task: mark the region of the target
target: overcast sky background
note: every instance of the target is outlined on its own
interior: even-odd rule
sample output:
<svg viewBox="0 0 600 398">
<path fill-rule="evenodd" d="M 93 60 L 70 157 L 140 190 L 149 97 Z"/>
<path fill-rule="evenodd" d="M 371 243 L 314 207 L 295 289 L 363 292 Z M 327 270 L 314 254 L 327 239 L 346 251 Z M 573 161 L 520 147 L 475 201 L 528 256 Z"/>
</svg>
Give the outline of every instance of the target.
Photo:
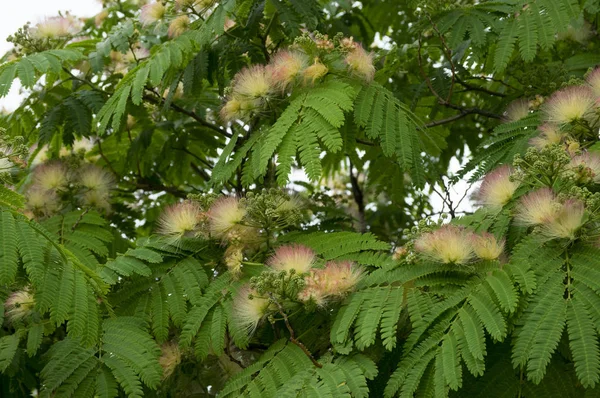
<svg viewBox="0 0 600 398">
<path fill-rule="evenodd" d="M 69 11 L 76 16 L 81 17 L 91 17 L 102 9 L 100 0 L 19 0 L 13 1 L 10 6 L 5 8 L 0 15 L 0 53 L 3 54 L 13 46 L 5 40 L 6 38 L 27 22 L 34 24 L 48 17 L 57 15 L 59 11 Z M 8 96 L 0 99 L 0 109 L 4 108 L 10 110 L 14 109 L 19 105 L 18 86 L 15 81 Z"/>
</svg>

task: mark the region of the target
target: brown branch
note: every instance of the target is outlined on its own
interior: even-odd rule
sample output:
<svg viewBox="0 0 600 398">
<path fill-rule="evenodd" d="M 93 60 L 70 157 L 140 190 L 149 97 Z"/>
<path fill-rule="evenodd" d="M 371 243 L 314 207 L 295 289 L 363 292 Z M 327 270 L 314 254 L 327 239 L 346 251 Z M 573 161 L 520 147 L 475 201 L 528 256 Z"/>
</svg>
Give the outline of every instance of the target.
<svg viewBox="0 0 600 398">
<path fill-rule="evenodd" d="M 368 146 L 377 146 L 377 144 L 357 138 L 355 138 L 355 141 L 360 144 Z"/>
<path fill-rule="evenodd" d="M 284 310 L 281 304 L 273 297 L 272 293 L 269 293 L 270 298 L 276 305 L 278 307 L 278 311 L 283 318 L 287 329 L 290 334 L 290 341 L 299 347 L 307 356 L 311 361 L 315 367 L 322 368 L 323 365 L 316 361 L 316 360 L 310 351 L 306 347 L 303 343 L 296 339 L 294 330 L 292 328 L 287 315 Z"/>
<path fill-rule="evenodd" d="M 231 138 L 231 134 L 215 125 L 207 121 L 194 112 L 186 109 L 172 102 L 169 105 L 171 109 L 177 112 L 185 115 L 195 120 L 201 125 L 210 129 L 228 138 Z M 144 95 L 142 98 L 156 105 L 160 105 L 162 101 L 159 99 L 149 95 Z M 153 93 L 158 95 L 157 93 L 153 92 Z"/>
<path fill-rule="evenodd" d="M 366 232 L 365 207 L 364 200 L 364 196 L 359 184 L 358 180 L 358 176 L 353 173 L 353 165 L 351 159 L 349 162 L 349 173 L 353 196 L 354 200 L 357 205 L 358 209 L 358 232 L 362 233 Z"/>
<path fill-rule="evenodd" d="M 456 115 L 455 118 L 448 120 L 452 121 L 464 116 L 467 114 L 477 114 L 491 118 L 501 119 L 501 115 L 496 114 L 492 112 L 477 108 L 467 108 L 452 104 L 449 100 L 451 96 L 455 77 L 456 79 L 454 65 L 449 52 L 442 37 L 440 37 L 444 46 L 444 52 L 449 59 L 452 70 L 452 83 L 448 98 L 444 99 L 434 88 L 430 79 L 425 72 L 423 65 L 422 52 L 421 54 L 422 44 L 422 40 L 421 35 L 419 35 L 417 52 L 418 58 L 419 71 L 430 91 L 438 100 L 438 103 L 443 106 L 461 111 L 461 115 Z M 432 122 L 434 126 L 444 123 Z M 434 29 L 439 33 L 437 29 L 434 23 Z M 426 125 L 424 127 L 432 127 Z M 428 17 L 433 24 L 429 16 Z M 444 121 L 445 123 L 449 121 Z"/>
<path fill-rule="evenodd" d="M 503 98 L 507 96 L 506 94 L 487 89 L 487 88 L 474 85 L 468 83 L 464 81 L 457 76 L 457 82 L 467 89 L 464 91 L 477 91 L 485 93 L 494 96 L 502 97 Z"/>
<path fill-rule="evenodd" d="M 513 86 L 505 82 L 501 79 L 493 78 L 494 77 L 480 76 L 474 76 L 470 75 L 469 79 L 474 79 L 490 81 L 499 83 L 511 89 L 516 91 L 520 91 L 520 90 Z"/>
<path fill-rule="evenodd" d="M 120 176 L 113 167 L 111 163 L 110 163 L 108 159 L 104 154 L 101 145 L 101 141 L 100 136 L 97 141 L 98 142 L 99 152 L 99 153 L 101 157 L 105 162 L 111 171 L 115 176 L 118 179 L 116 180 L 120 180 Z"/>
<path fill-rule="evenodd" d="M 137 189 L 155 191 L 164 191 L 171 194 L 176 197 L 183 198 L 187 197 L 187 193 L 175 187 L 167 186 L 160 184 L 153 183 L 147 182 L 137 182 L 134 187 Z"/>
<path fill-rule="evenodd" d="M 460 112 L 464 112 L 468 114 L 477 114 L 491 118 L 497 119 L 501 119 L 502 115 L 498 114 L 482 109 L 475 107 L 469 108 L 465 108 L 454 104 L 448 103 L 442 103 L 441 105 L 445 106 L 452 109 L 459 110 Z"/>
<path fill-rule="evenodd" d="M 230 360 L 236 364 L 242 369 L 246 368 L 242 362 L 234 357 L 232 352 L 231 351 L 231 339 L 228 332 L 227 334 L 226 332 L 226 338 L 225 351 Z"/>
<path fill-rule="evenodd" d="M 85 215 L 89 212 L 91 208 L 89 207 L 88 207 L 81 213 L 78 219 L 75 224 L 71 227 L 71 232 L 74 232 L 82 220 Z"/>
<path fill-rule="evenodd" d="M 190 166 L 206 181 L 209 181 L 210 179 L 210 175 L 203 170 L 196 164 L 194 162 L 190 162 Z"/>
<path fill-rule="evenodd" d="M 451 83 L 448 95 L 445 102 L 450 102 L 452 96 L 454 84 L 457 77 L 456 73 L 456 69 L 452 59 L 451 49 L 447 46 L 446 41 L 429 14 L 429 13 L 425 12 L 425 14 L 439 38 L 442 44 L 443 51 L 450 65 L 451 69 Z"/>
</svg>

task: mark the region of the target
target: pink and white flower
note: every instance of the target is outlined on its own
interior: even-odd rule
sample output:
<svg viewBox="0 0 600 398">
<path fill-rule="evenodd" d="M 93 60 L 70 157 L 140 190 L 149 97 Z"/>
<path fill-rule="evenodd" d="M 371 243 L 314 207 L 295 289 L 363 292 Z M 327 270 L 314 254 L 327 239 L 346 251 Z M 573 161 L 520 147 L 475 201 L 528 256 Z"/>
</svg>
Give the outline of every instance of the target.
<svg viewBox="0 0 600 398">
<path fill-rule="evenodd" d="M 350 74 L 361 78 L 367 82 L 372 81 L 375 73 L 375 68 L 373 64 L 373 53 L 367 53 L 357 42 L 353 49 L 345 56 L 345 61 L 349 68 Z"/>
<path fill-rule="evenodd" d="M 570 123 L 579 119 L 584 119 L 588 117 L 596 105 L 596 98 L 591 88 L 587 86 L 570 86 L 555 92 L 544 105 L 544 112 L 546 120 L 551 123 L 560 124 Z"/>
<path fill-rule="evenodd" d="M 576 199 L 568 199 L 562 206 L 557 213 L 556 217 L 542 227 L 543 234 L 550 238 L 563 238 L 574 239 L 577 232 L 583 225 L 585 221 L 585 208 L 584 203 Z"/>
<path fill-rule="evenodd" d="M 158 21 L 163 18 L 166 12 L 165 6 L 160 2 L 150 3 L 145 5 L 141 8 L 140 17 L 140 22 L 145 26 L 150 25 Z"/>
<path fill-rule="evenodd" d="M 511 167 L 507 165 L 497 168 L 485 176 L 485 177 L 480 187 L 478 196 L 481 203 L 487 206 L 498 209 L 501 208 L 510 201 L 519 185 L 518 181 L 511 180 L 511 176 L 513 171 Z"/>
<path fill-rule="evenodd" d="M 159 233 L 168 236 L 180 237 L 192 235 L 195 233 L 201 221 L 203 214 L 198 204 L 191 201 L 186 201 L 170 206 L 163 212 L 158 222 L 159 224 Z"/>
<path fill-rule="evenodd" d="M 529 102 L 526 98 L 521 98 L 511 102 L 506 109 L 504 113 L 503 118 L 505 122 L 514 122 L 519 120 L 525 117 L 529 114 Z"/>
<path fill-rule="evenodd" d="M 232 318 L 235 327 L 244 331 L 248 335 L 252 335 L 261 321 L 270 311 L 271 304 L 269 299 L 259 296 L 254 290 L 247 286 L 240 289 L 234 301 Z"/>
<path fill-rule="evenodd" d="M 498 258 L 502 253 L 504 249 L 505 240 L 503 239 L 499 241 L 492 234 L 485 232 L 479 234 L 472 234 L 472 246 L 475 253 L 478 257 L 484 260 L 494 260 Z"/>
<path fill-rule="evenodd" d="M 531 226 L 550 223 L 556 218 L 560 205 L 553 191 L 549 188 L 541 188 L 522 197 L 519 204 L 515 218 L 517 224 L 525 226 Z"/>
<path fill-rule="evenodd" d="M 272 257 L 268 260 L 267 264 L 276 271 L 289 271 L 293 270 L 298 273 L 308 273 L 311 269 L 315 262 L 316 258 L 315 254 L 312 249 L 302 245 L 296 244 L 292 245 L 281 246 L 277 249 Z"/>
<path fill-rule="evenodd" d="M 447 264 L 464 264 L 469 262 L 473 258 L 472 233 L 464 228 L 451 225 L 445 225 L 434 231 L 423 234 L 415 242 L 414 246 L 415 250 L 431 260 Z"/>
</svg>

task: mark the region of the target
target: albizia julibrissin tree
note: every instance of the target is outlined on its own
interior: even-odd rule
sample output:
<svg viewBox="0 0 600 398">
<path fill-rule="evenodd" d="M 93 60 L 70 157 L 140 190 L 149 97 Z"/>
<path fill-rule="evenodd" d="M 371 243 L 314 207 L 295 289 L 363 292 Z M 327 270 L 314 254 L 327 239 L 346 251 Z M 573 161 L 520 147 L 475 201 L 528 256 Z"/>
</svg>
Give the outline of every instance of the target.
<svg viewBox="0 0 600 398">
<path fill-rule="evenodd" d="M 0 97 L 20 81 L 23 103 L 0 119 L 0 395 L 14 397 L 167 397 L 217 396 L 296 397 L 600 397 L 600 71 L 597 2 L 568 0 L 469 2 L 422 2 L 294 0 L 212 0 L 140 1 L 104 1 L 101 13 L 85 20 L 66 13 L 26 25 L 8 39 L 15 45 L 0 64 Z M 474 189 L 454 196 L 451 184 L 460 180 Z M 474 206 L 462 214 L 458 206 L 468 194 Z M 444 208 L 434 207 L 430 195 L 439 195 Z M 465 166 L 456 173 L 449 169 L 456 159 Z"/>
</svg>

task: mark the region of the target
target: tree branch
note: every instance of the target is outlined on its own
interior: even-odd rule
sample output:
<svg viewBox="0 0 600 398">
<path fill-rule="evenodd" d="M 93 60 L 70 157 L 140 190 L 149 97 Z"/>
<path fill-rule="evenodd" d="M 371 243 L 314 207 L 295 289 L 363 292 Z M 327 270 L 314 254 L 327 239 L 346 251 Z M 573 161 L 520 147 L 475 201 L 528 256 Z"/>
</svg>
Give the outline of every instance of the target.
<svg viewBox="0 0 600 398">
<path fill-rule="evenodd" d="M 316 360 L 312 354 L 306 347 L 303 343 L 296 339 L 294 330 L 292 328 L 287 315 L 284 310 L 281 304 L 274 298 L 272 293 L 269 293 L 270 299 L 275 303 L 278 308 L 278 311 L 283 318 L 287 329 L 290 334 L 290 341 L 299 347 L 307 356 L 311 361 L 315 367 L 322 368 L 323 365 Z"/>
<path fill-rule="evenodd" d="M 358 176 L 353 173 L 353 165 L 351 159 L 349 162 L 349 173 L 353 196 L 354 200 L 357 205 L 358 209 L 358 232 L 362 233 L 366 232 L 365 207 L 363 193 L 360 187 L 358 180 Z"/>
<path fill-rule="evenodd" d="M 113 167 L 111 163 L 110 163 L 108 159 L 103 152 L 101 144 L 101 140 L 102 139 L 98 138 L 97 143 L 98 141 L 99 153 L 101 157 L 107 165 L 111 171 L 115 176 L 118 179 L 116 180 L 120 180 L 120 176 Z"/>
<path fill-rule="evenodd" d="M 170 104 L 170 108 L 175 111 L 179 113 L 183 114 L 195 120 L 201 125 L 210 129 L 228 138 L 231 138 L 231 134 L 215 125 L 207 121 L 192 111 L 187 110 L 184 108 L 172 102 Z M 156 105 L 160 105 L 162 101 L 159 99 L 149 95 L 144 95 L 142 98 Z M 155 94 L 155 92 L 151 91 Z"/>
</svg>

